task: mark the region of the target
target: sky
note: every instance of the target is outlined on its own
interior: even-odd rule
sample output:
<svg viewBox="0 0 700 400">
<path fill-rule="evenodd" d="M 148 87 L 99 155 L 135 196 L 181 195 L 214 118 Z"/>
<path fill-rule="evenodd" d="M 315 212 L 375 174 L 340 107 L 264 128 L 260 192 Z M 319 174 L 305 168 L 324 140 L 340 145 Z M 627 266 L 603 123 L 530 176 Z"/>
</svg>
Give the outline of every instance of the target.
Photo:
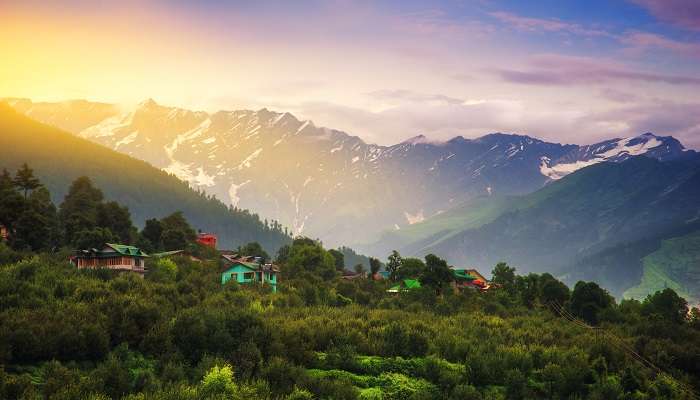
<svg viewBox="0 0 700 400">
<path fill-rule="evenodd" d="M 49 101 L 79 98 L 130 105 L 151 97 L 162 104 L 207 111 L 264 108 L 292 113 L 315 124 L 345 131 L 372 143 L 393 144 L 422 133 L 437 142 L 458 135 L 470 138 L 493 132 L 520 133 L 556 142 L 586 144 L 609 138 L 630 136 L 648 132 L 676 137 L 688 147 L 700 149 L 700 0 L 534 0 L 530 1 L 462 0 L 422 1 L 308 0 L 172 1 L 0 0 L 0 97 L 21 97 Z"/>
</svg>

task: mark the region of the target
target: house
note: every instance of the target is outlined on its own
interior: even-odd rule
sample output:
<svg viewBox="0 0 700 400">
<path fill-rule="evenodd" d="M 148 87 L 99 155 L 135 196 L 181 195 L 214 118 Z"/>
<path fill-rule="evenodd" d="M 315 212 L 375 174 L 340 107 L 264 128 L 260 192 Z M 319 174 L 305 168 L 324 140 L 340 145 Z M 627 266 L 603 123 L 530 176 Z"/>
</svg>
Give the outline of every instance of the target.
<svg viewBox="0 0 700 400">
<path fill-rule="evenodd" d="M 225 266 L 225 269 L 221 276 L 221 281 L 222 285 L 232 280 L 236 281 L 239 284 L 268 284 L 272 287 L 272 291 L 276 292 L 279 271 L 278 267 L 272 264 L 266 264 L 262 263 L 260 258 L 252 257 L 239 257 L 236 255 L 222 254 L 222 258 Z"/>
<path fill-rule="evenodd" d="M 398 293 L 404 291 L 412 290 L 420 288 L 422 286 L 418 280 L 410 279 L 405 279 L 400 281 L 398 285 L 393 286 L 385 292 L 392 293 Z"/>
<path fill-rule="evenodd" d="M 471 288 L 483 291 L 487 291 L 491 287 L 485 277 L 478 272 L 477 270 L 473 269 L 459 269 L 453 268 L 454 282 L 453 284 L 456 290 L 457 289 Z"/>
<path fill-rule="evenodd" d="M 201 244 L 205 246 L 212 247 L 210 248 L 216 249 L 217 241 L 217 237 L 215 234 L 211 233 L 205 233 L 200 231 L 198 234 L 196 241 Z"/>
<path fill-rule="evenodd" d="M 9 236 L 9 231 L 7 227 L 1 224 L 0 225 L 0 242 L 5 242 L 8 240 Z"/>
<path fill-rule="evenodd" d="M 488 282 L 488 280 L 475 269 L 468 269 L 464 270 L 469 274 L 484 282 Z"/>
<path fill-rule="evenodd" d="M 341 278 L 346 280 L 363 279 L 367 277 L 366 273 L 359 273 L 346 269 L 345 269 L 341 271 Z"/>
<path fill-rule="evenodd" d="M 149 257 L 146 253 L 134 246 L 107 243 L 101 250 L 95 249 L 81 250 L 77 251 L 75 256 L 71 257 L 71 262 L 80 269 L 93 268 L 91 269 L 103 268 L 121 271 L 126 271 L 135 272 L 143 275 L 146 270 L 144 264 L 145 258 Z"/>
</svg>

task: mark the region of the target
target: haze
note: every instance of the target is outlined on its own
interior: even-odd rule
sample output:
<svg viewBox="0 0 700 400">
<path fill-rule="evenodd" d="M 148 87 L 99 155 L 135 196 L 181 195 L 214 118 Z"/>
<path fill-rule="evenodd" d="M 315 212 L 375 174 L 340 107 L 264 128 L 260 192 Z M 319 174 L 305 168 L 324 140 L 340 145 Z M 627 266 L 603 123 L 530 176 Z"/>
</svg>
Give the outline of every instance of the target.
<svg viewBox="0 0 700 400">
<path fill-rule="evenodd" d="M 37 1 L 12 2 L 0 0 L 0 54 L 0 97 L 15 96 L 44 100 L 79 98 L 129 104 L 151 97 L 165 104 L 206 110 L 268 108 L 291 112 L 322 125 L 344 130 L 369 142 L 391 144 L 421 133 L 437 140 L 457 135 L 472 137 L 495 131 L 524 133 L 552 141 L 587 144 L 604 138 L 628 136 L 650 131 L 660 135 L 673 135 L 689 147 L 700 148 L 700 3 L 693 0 L 573 1 L 568 2 L 464 1 L 339 1 L 193 2 L 180 1 L 116 2 L 63 1 L 59 4 Z"/>
</svg>

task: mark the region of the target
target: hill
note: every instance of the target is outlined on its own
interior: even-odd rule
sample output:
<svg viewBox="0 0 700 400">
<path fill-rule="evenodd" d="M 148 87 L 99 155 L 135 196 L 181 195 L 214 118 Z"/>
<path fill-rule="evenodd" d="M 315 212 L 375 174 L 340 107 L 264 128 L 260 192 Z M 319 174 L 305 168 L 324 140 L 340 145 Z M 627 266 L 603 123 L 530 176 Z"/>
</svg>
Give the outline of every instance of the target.
<svg viewBox="0 0 700 400">
<path fill-rule="evenodd" d="M 447 225 L 451 228 L 402 246 L 406 255 L 443 254 L 455 265 L 475 266 L 488 270 L 499 260 L 515 264 L 521 272 L 553 272 L 573 283 L 580 279 L 597 280 L 619 297 L 626 290 L 641 284 L 642 274 L 651 274 L 650 264 L 669 273 L 668 285 L 679 281 L 691 298 L 700 295 L 700 290 L 686 278 L 697 273 L 697 266 L 690 262 L 682 264 L 660 260 L 673 253 L 665 250 L 642 263 L 641 259 L 667 246 L 666 240 L 691 234 L 700 230 L 700 164 L 696 161 L 663 162 L 647 157 L 635 157 L 620 163 L 603 163 L 582 169 L 531 194 L 499 203 L 482 202 L 461 211 L 455 209 L 456 216 L 427 221 L 419 226 L 429 232 L 435 225 Z M 678 257 L 692 257 L 694 253 L 685 250 L 693 246 L 686 246 Z M 645 296 L 654 290 L 643 290 Z M 488 216 L 481 219 L 472 216 Z"/>
<path fill-rule="evenodd" d="M 85 175 L 89 176 L 97 186 L 101 188 L 107 198 L 128 206 L 135 224 L 142 226 L 145 219 L 165 216 L 175 211 L 182 211 L 194 227 L 218 234 L 221 246 L 231 248 L 252 241 L 258 241 L 269 251 L 274 251 L 289 240 L 277 223 L 262 222 L 258 216 L 245 210 L 233 209 L 205 193 L 192 190 L 188 184 L 144 162 L 75 136 L 67 132 L 35 121 L 17 112 L 6 104 L 0 104 L 0 168 L 17 169 L 24 161 L 33 167 L 37 175 L 52 193 L 55 202 L 60 203 L 74 178 Z"/>
</svg>

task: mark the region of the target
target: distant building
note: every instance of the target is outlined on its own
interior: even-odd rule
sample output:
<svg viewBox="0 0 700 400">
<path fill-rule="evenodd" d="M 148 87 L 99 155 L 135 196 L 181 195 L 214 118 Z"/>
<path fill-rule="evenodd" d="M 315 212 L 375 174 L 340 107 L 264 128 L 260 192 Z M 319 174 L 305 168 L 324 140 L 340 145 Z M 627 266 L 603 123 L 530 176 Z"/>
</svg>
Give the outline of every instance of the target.
<svg viewBox="0 0 700 400">
<path fill-rule="evenodd" d="M 483 291 L 485 291 L 491 288 L 491 286 L 484 276 L 480 274 L 477 270 L 473 269 L 457 269 L 453 268 L 452 270 L 455 279 L 453 284 L 454 284 L 455 289 L 471 288 Z"/>
<path fill-rule="evenodd" d="M 216 249 L 217 243 L 217 237 L 215 234 L 211 233 L 207 233 L 199 232 L 196 241 L 201 244 L 212 248 Z"/>
<path fill-rule="evenodd" d="M 413 279 L 405 279 L 401 281 L 396 285 L 391 287 L 385 292 L 392 293 L 397 293 L 416 289 L 421 288 L 420 281 Z"/>
<path fill-rule="evenodd" d="M 8 240 L 9 236 L 9 230 L 4 225 L 0 224 L 0 242 L 5 242 Z"/>
<path fill-rule="evenodd" d="M 236 281 L 239 284 L 269 284 L 274 292 L 276 292 L 279 271 L 278 267 L 272 264 L 264 264 L 260 258 L 256 257 L 239 257 L 234 254 L 224 254 L 221 256 L 224 262 L 225 269 L 221 276 L 221 281 L 222 285 L 232 280 Z"/>
<path fill-rule="evenodd" d="M 102 268 L 123 271 L 135 272 L 143 275 L 146 271 L 144 263 L 145 259 L 149 257 L 146 253 L 134 246 L 118 244 L 111 244 L 107 243 L 101 250 L 96 249 L 80 250 L 76 252 L 76 255 L 71 258 L 71 262 L 81 269 L 91 268 L 93 269 Z"/>
<path fill-rule="evenodd" d="M 341 278 L 343 279 L 350 280 L 359 279 L 363 279 L 367 277 L 367 275 L 365 272 L 361 273 L 359 273 L 346 269 L 345 269 L 341 271 Z"/>
</svg>

